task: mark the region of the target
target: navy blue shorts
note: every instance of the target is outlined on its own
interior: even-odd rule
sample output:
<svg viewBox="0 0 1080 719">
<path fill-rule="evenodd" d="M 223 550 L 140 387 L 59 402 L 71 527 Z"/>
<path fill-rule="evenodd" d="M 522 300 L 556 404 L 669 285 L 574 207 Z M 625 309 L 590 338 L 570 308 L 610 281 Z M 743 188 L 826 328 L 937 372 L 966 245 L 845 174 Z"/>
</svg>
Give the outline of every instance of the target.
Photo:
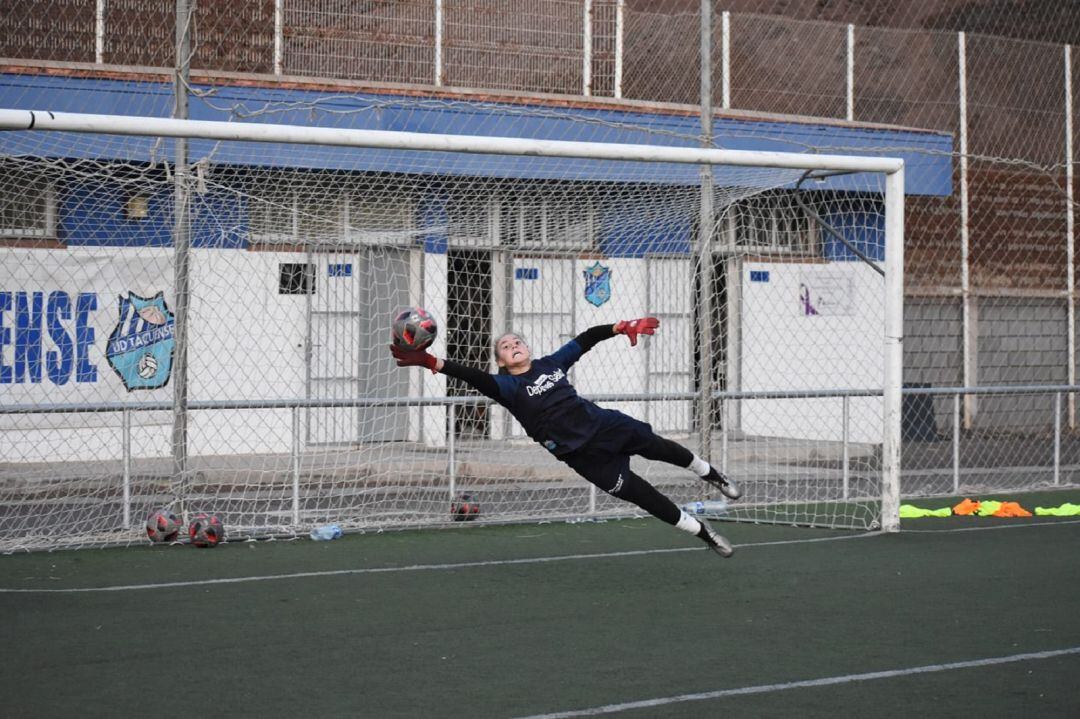
<svg viewBox="0 0 1080 719">
<path fill-rule="evenodd" d="M 607 416 L 594 436 L 583 446 L 558 458 L 587 480 L 606 492 L 616 493 L 621 484 L 619 479 L 630 473 L 630 455 L 638 454 L 652 442 L 655 435 L 650 425 L 615 410 L 606 410 Z"/>
</svg>

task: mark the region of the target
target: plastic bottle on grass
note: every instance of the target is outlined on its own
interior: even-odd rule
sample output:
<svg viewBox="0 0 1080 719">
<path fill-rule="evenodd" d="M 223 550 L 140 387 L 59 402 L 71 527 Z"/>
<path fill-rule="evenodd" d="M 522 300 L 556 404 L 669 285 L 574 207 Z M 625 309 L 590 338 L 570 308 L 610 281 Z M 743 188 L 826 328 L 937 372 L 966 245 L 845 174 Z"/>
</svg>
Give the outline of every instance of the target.
<svg viewBox="0 0 1080 719">
<path fill-rule="evenodd" d="M 331 524 L 313 528 L 310 533 L 310 539 L 317 541 L 328 541 L 342 537 L 342 530 L 337 524 Z"/>
<path fill-rule="evenodd" d="M 710 516 L 714 516 L 723 514 L 727 512 L 728 506 L 727 501 L 722 500 L 703 500 L 691 502 L 683 506 L 684 511 L 691 515 Z"/>
</svg>

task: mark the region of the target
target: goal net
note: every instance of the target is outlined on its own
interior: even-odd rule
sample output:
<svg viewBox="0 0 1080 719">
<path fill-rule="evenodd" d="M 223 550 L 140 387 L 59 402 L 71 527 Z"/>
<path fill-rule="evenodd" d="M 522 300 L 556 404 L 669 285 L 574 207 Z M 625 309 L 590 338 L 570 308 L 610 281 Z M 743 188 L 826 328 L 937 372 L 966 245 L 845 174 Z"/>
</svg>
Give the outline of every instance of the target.
<svg viewBox="0 0 1080 719">
<path fill-rule="evenodd" d="M 439 525 L 459 519 L 451 510 L 466 495 L 477 523 L 631 516 L 640 510 L 599 491 L 529 439 L 506 410 L 445 375 L 396 367 L 388 351 L 390 319 L 398 307 L 422 305 L 440 321 L 432 353 L 496 373 L 491 342 L 507 330 L 520 333 L 541 357 L 591 326 L 647 316 L 660 318 L 660 331 L 632 348 L 623 336 L 602 343 L 575 364 L 569 376 L 580 394 L 649 423 L 738 479 L 746 494 L 723 513 L 725 519 L 851 528 L 895 528 L 897 501 L 903 178 L 900 161 L 882 158 L 587 143 L 0 111 L 0 261 L 0 551 L 145 542 L 144 520 L 156 509 L 220 515 L 231 538 L 303 535 L 319 524 L 336 523 L 347 531 Z M 688 470 L 634 458 L 632 467 L 680 505 L 720 497 Z"/>
</svg>

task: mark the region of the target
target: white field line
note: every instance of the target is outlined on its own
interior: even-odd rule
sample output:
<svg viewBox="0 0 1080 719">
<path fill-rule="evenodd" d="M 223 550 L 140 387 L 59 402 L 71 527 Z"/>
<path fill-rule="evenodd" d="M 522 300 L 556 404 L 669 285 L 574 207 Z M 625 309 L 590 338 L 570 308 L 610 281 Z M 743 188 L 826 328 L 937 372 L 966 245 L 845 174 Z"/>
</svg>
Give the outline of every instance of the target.
<svg viewBox="0 0 1080 719">
<path fill-rule="evenodd" d="M 947 663 L 831 677 L 782 683 L 752 686 L 664 697 L 546 714 L 532 715 L 520 719 L 569 719 L 575 717 L 595 716 L 694 701 L 708 700 L 736 696 L 770 693 L 795 689 L 820 687 L 963 669 L 1048 659 L 1068 655 L 1080 654 L 1080 645 L 1069 648 Z"/>
<path fill-rule="evenodd" d="M 582 554 L 438 564 L 423 564 L 402 566 L 315 571 L 280 574 L 141 584 L 67 588 L 0 588 L 0 593 L 30 593 L 43 594 L 129 591 L 266 581 L 353 575 L 446 570 L 549 563 L 580 560 L 603 559 L 709 550 L 703 546 L 692 547 L 637 550 L 601 553 Z M 820 538 L 787 540 L 736 545 L 741 548 L 822 542 L 881 536 L 877 532 Z"/>
<path fill-rule="evenodd" d="M 280 580 L 311 578 L 334 576 L 446 570 L 550 563 L 566 561 L 604 559 L 697 551 L 704 551 L 704 546 L 656 549 L 498 560 L 437 564 L 424 564 L 387 567 L 329 570 L 270 575 L 264 575 L 155 583 L 90 587 L 60 588 L 0 588 L 0 594 L 27 593 L 45 594 L 131 591 Z M 879 532 L 870 532 L 837 536 L 736 544 L 737 549 L 760 547 L 816 543 L 887 536 Z M 1060 526 L 1080 523 L 1080 519 L 1067 521 L 933 530 L 908 530 L 912 534 L 935 532 L 961 532 Z"/>
</svg>

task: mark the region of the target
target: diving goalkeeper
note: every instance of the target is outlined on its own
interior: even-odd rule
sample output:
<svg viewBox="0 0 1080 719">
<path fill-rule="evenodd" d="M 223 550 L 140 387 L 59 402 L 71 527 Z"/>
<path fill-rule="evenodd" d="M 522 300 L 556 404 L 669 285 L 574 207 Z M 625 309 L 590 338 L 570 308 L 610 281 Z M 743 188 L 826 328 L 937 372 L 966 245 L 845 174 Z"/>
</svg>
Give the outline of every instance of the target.
<svg viewBox="0 0 1080 719">
<path fill-rule="evenodd" d="M 495 342 L 496 361 L 508 374 L 493 375 L 446 359 L 439 359 L 423 350 L 412 350 L 390 345 L 398 366 L 419 366 L 460 379 L 509 410 L 531 437 L 583 477 L 610 495 L 633 503 L 658 519 L 696 536 L 722 557 L 731 557 L 734 550 L 730 542 L 704 522 L 687 514 L 640 476 L 630 470 L 631 454 L 687 468 L 734 501 L 743 494 L 736 484 L 685 447 L 655 434 L 650 425 L 615 410 L 605 409 L 579 396 L 566 377 L 569 369 L 597 343 L 623 333 L 635 347 L 639 335 L 653 335 L 660 322 L 653 317 L 591 327 L 550 355 L 534 360 L 526 340 L 514 333 L 506 333 Z"/>
</svg>

